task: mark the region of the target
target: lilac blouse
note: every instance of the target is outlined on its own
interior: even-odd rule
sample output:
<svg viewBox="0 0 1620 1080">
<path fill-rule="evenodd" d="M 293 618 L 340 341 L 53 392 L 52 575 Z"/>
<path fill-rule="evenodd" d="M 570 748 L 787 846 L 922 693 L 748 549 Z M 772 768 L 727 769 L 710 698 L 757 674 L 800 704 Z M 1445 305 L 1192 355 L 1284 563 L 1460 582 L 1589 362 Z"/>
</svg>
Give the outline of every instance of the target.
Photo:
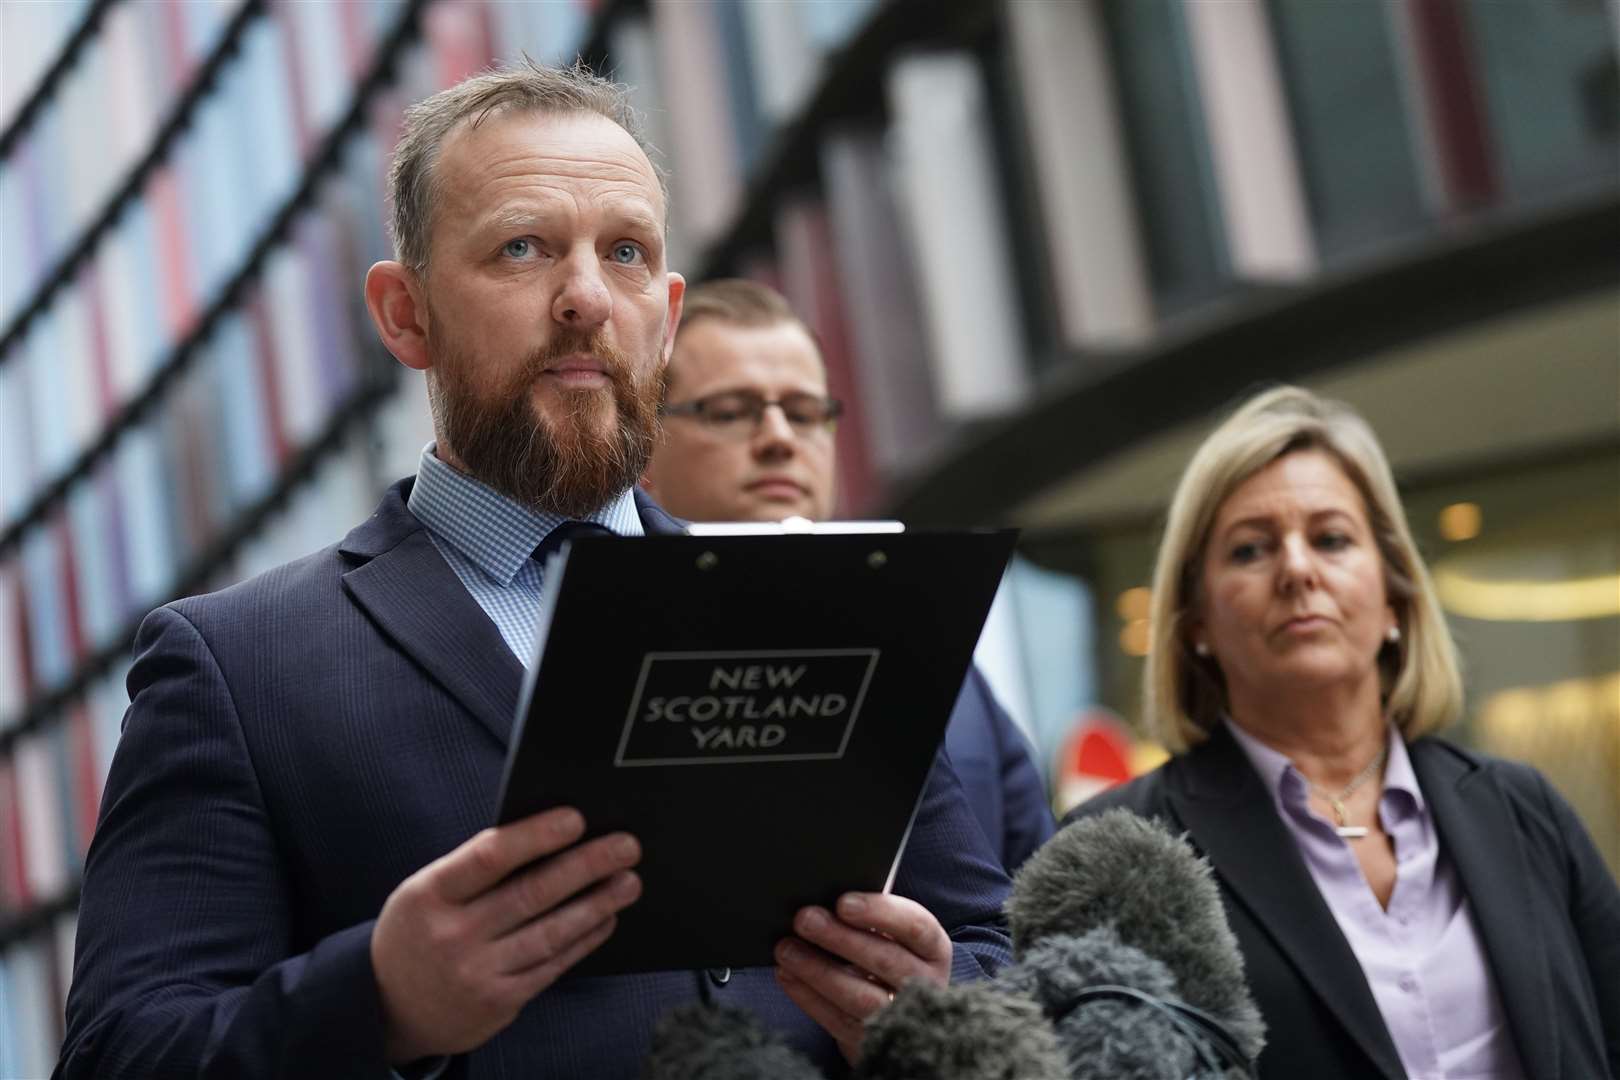
<svg viewBox="0 0 1620 1080">
<path fill-rule="evenodd" d="M 1228 720 L 1228 727 L 1273 796 L 1276 810 L 1296 842 L 1309 872 L 1361 967 L 1410 1080 L 1520 1080 L 1524 1075 L 1470 907 L 1450 860 L 1445 857 L 1402 738 L 1390 727 L 1388 759 L 1378 813 L 1384 832 L 1392 838 L 1398 869 L 1387 911 L 1380 906 L 1347 840 L 1337 835 L 1332 824 L 1309 809 L 1307 782 L 1290 760 Z"/>
</svg>

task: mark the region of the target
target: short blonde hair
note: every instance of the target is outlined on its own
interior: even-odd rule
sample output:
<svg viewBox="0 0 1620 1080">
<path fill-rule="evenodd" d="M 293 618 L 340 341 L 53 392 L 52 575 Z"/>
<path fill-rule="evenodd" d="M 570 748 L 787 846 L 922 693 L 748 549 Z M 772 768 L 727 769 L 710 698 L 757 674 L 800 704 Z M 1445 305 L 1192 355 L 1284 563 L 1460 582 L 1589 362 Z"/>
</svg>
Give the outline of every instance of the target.
<svg viewBox="0 0 1620 1080">
<path fill-rule="evenodd" d="M 436 169 L 442 143 L 464 121 L 476 127 L 491 115 L 510 111 L 558 114 L 595 113 L 623 127 L 647 155 L 667 207 L 669 192 L 653 146 L 647 141 L 638 115 L 630 103 L 630 88 L 593 74 L 581 61 L 563 69 L 539 65 L 525 55 L 519 62 L 477 74 L 406 108 L 389 173 L 390 231 L 398 261 L 420 274 L 427 270 L 433 214 L 438 200 Z"/>
<path fill-rule="evenodd" d="M 688 288 L 684 297 L 681 323 L 676 333 L 686 330 L 699 321 L 708 318 L 746 327 L 769 327 L 781 322 L 803 323 L 786 298 L 774 288 L 754 280 L 739 278 L 710 279 Z"/>
<path fill-rule="evenodd" d="M 1144 679 L 1144 703 L 1148 729 L 1169 749 L 1177 753 L 1205 740 L 1227 707 L 1224 682 L 1213 659 L 1195 656 L 1188 637 L 1189 623 L 1199 615 L 1202 561 L 1219 509 L 1238 487 L 1284 455 L 1309 449 L 1331 454 L 1362 495 L 1384 568 L 1386 591 L 1401 630 L 1400 642 L 1384 646 L 1379 657 L 1386 711 L 1409 740 L 1449 724 L 1461 712 L 1462 688 L 1456 651 L 1429 576 L 1413 541 L 1386 457 L 1368 423 L 1347 406 L 1289 385 L 1261 392 L 1241 406 L 1204 441 L 1188 465 L 1175 491 L 1157 558 L 1152 588 L 1152 632 Z"/>
<path fill-rule="evenodd" d="M 826 372 L 825 355 L 821 339 L 810 325 L 795 311 L 786 297 L 770 286 L 754 280 L 741 278 L 721 278 L 706 281 L 688 288 L 685 294 L 676 339 L 677 348 L 670 364 L 670 376 L 665 388 L 668 392 L 680 367 L 680 338 L 694 326 L 705 321 L 715 321 L 733 326 L 751 328 L 773 327 L 784 322 L 799 327 L 811 341 L 825 376 Z"/>
</svg>

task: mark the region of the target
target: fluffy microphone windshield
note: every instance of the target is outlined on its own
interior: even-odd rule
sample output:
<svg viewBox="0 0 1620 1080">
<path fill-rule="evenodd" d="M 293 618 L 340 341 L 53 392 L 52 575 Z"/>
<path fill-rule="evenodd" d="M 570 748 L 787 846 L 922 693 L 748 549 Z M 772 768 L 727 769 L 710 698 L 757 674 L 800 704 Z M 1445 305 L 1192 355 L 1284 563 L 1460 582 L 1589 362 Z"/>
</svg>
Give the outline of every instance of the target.
<svg viewBox="0 0 1620 1080">
<path fill-rule="evenodd" d="M 819 1070 L 806 1059 L 764 1030 L 752 1014 L 735 1007 L 695 1005 L 675 1007 L 658 1022 L 641 1080 L 825 1080 Z"/>
<path fill-rule="evenodd" d="M 1185 843 L 1160 826 L 1120 808 L 1073 822 L 1037 851 L 1017 874 L 1007 908 L 1015 955 L 1021 959 L 1038 942 L 1061 934 L 1079 938 L 1098 927 L 1111 926 L 1121 942 L 1163 962 L 1173 977 L 1178 998 L 1220 1018 L 1252 1059 L 1264 1044 L 1264 1023 L 1248 992 L 1237 942 L 1228 925 L 1210 866 Z"/>
<path fill-rule="evenodd" d="M 904 985 L 892 1002 L 867 1024 L 855 1080 L 1069 1080 L 1070 1072 L 1052 1027 L 1035 1001 L 980 982 L 940 987 L 917 979 Z"/>
<path fill-rule="evenodd" d="M 1071 1064 L 1073 1080 L 1096 1077 L 1111 1080 L 1182 1080 L 1197 1073 L 1196 1051 L 1181 1030 L 1159 1010 L 1144 1007 L 1139 1001 L 1103 999 L 1072 1007 L 1085 989 L 1104 985 L 1127 986 L 1165 1000 L 1176 996 L 1176 981 L 1165 964 L 1120 941 L 1113 929 L 1101 926 L 1079 937 L 1061 933 L 1048 937 L 1027 949 L 1018 963 L 1002 972 L 997 983 L 1036 1002 L 1045 1015 L 1060 1016 L 1055 1030 Z"/>
</svg>

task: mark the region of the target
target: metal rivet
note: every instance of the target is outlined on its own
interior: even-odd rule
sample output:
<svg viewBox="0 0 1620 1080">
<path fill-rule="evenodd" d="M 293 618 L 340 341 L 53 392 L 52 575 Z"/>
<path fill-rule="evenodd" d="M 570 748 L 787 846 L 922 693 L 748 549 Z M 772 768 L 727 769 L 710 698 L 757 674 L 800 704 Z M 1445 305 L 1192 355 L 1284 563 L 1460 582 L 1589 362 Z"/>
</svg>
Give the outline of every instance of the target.
<svg viewBox="0 0 1620 1080">
<path fill-rule="evenodd" d="M 886 565 L 887 561 L 886 553 L 881 550 L 875 550 L 869 554 L 867 561 L 870 568 L 875 569 L 879 569 Z"/>
<path fill-rule="evenodd" d="M 698 569 L 706 571 L 714 568 L 718 563 L 718 558 L 712 551 L 705 551 L 698 556 L 696 560 L 696 565 Z"/>
</svg>

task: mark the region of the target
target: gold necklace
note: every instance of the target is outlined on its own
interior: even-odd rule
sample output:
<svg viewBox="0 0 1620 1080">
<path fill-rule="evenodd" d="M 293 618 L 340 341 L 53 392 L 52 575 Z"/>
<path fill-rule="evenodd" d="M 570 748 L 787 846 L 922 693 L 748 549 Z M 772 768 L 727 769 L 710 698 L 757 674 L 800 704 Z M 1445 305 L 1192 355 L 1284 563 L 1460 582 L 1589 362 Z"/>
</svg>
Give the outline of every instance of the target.
<svg viewBox="0 0 1620 1080">
<path fill-rule="evenodd" d="M 1336 795 L 1325 790 L 1307 778 L 1306 782 L 1309 788 L 1330 805 L 1337 819 L 1336 834 L 1345 839 L 1359 839 L 1368 836 L 1369 828 L 1365 826 L 1352 826 L 1347 824 L 1344 801 L 1375 775 L 1388 757 L 1388 741 L 1375 757 L 1343 788 Z"/>
</svg>

